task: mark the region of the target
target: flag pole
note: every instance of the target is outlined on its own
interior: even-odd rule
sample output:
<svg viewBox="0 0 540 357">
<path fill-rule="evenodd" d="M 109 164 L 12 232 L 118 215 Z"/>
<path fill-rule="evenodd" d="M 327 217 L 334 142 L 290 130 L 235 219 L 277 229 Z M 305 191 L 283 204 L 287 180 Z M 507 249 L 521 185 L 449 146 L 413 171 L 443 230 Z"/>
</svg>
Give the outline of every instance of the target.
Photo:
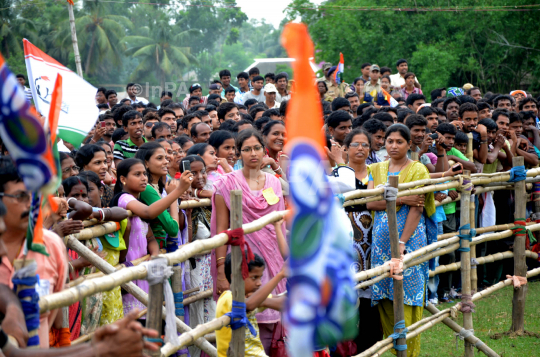
<svg viewBox="0 0 540 357">
<path fill-rule="evenodd" d="M 77 74 L 83 79 L 83 75 L 80 55 L 79 52 L 77 37 L 76 30 L 74 14 L 73 7 L 73 0 L 67 0 L 68 4 L 69 19 L 71 31 L 71 36 L 73 45 Z"/>
</svg>

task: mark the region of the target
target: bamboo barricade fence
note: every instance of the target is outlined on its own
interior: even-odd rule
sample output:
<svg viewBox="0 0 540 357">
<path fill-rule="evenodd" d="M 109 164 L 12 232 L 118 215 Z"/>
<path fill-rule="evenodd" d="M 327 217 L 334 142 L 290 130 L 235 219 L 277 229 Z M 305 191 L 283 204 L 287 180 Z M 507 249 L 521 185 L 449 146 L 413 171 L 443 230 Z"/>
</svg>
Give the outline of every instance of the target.
<svg viewBox="0 0 540 357">
<path fill-rule="evenodd" d="M 137 279 L 143 279 L 146 275 L 146 267 L 124 268 L 115 272 L 111 265 L 108 275 L 82 282 L 79 286 L 43 298 L 39 305 L 43 312 L 63 306 L 67 306 L 85 297 Z M 449 188 L 455 188 L 463 192 L 463 175 L 451 178 L 425 180 L 399 185 L 399 197 L 437 191 Z M 198 241 L 181 247 L 175 253 L 159 254 L 167 259 L 169 266 L 186 260 L 193 255 L 226 244 L 228 237 L 224 234 L 219 234 L 205 241 Z M 165 345 L 161 351 L 161 356 L 168 356 L 183 346 L 194 343 L 200 345 L 203 336 L 227 324 L 226 319 L 212 321 L 193 330 L 184 325 L 178 328 L 183 332 L 181 346 Z M 405 256 L 405 268 L 422 263 L 433 257 L 445 254 L 459 247 L 459 237 L 452 236 L 424 248 L 422 254 L 414 252 Z M 473 184 L 486 186 L 476 188 L 476 193 L 505 189 L 515 188 L 516 184 L 506 182 L 511 175 L 507 172 L 492 174 L 473 174 L 471 180 Z M 92 227 L 98 221 L 86 221 L 84 226 L 88 227 L 73 237 L 68 237 L 67 242 L 79 240 L 84 240 L 115 231 L 116 225 L 111 222 Z M 345 206 L 381 200 L 383 189 L 353 191 L 345 194 Z M 246 233 L 252 232 L 282 218 L 287 211 L 273 213 L 243 226 Z M 446 312 L 433 317 L 420 327 L 419 321 L 413 328 L 417 335 L 440 321 L 455 330 L 460 327 L 452 326 L 452 321 L 447 319 Z M 381 280 L 388 275 L 385 265 L 357 275 L 357 281 L 374 278 L 366 283 L 373 283 L 375 279 Z M 473 239 L 471 246 L 486 241 L 501 239 L 513 235 L 511 229 L 500 232 L 487 234 Z M 520 182 L 524 193 L 526 183 L 536 182 L 540 181 L 540 168 L 527 171 L 528 180 Z M 199 201 L 186 201 L 181 203 L 180 208 L 207 206 L 211 202 Z M 486 296 L 494 290 L 490 288 L 473 295 L 473 300 Z M 511 278 L 492 287 L 497 289 L 511 284 Z M 540 231 L 540 224 L 533 224 L 528 227 L 531 231 Z M 476 337 L 466 339 L 469 346 L 474 346 Z M 510 228 L 514 225 L 503 225 L 490 230 Z M 527 276 L 538 275 L 540 271 L 530 271 Z M 482 352 L 491 355 L 489 349 L 483 350 L 476 345 Z M 527 200 L 523 194 L 523 208 Z M 490 256 L 484 258 L 484 263 L 489 261 Z M 411 332 L 406 338 L 415 337 Z M 468 216 L 470 207 L 467 205 L 466 211 Z M 215 348 L 209 354 L 215 356 Z M 503 254 L 502 259 L 511 257 Z M 462 206 L 465 200 L 460 196 Z M 484 227 L 485 232 L 490 227 Z M 465 278 L 471 278 L 462 273 Z M 353 199 L 360 196 L 359 200 Z"/>
</svg>

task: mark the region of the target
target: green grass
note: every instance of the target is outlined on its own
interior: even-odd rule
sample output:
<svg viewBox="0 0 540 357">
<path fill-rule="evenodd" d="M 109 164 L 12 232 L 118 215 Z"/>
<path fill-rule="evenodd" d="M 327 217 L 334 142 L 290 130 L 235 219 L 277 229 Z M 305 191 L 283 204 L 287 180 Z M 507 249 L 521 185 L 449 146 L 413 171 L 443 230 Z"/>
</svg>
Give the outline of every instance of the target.
<svg viewBox="0 0 540 357">
<path fill-rule="evenodd" d="M 513 288 L 506 287 L 476 302 L 476 313 L 473 313 L 473 323 L 475 335 L 479 338 L 502 357 L 527 357 L 540 356 L 540 339 L 533 337 L 506 337 L 496 340 L 491 338 L 494 334 L 508 331 L 511 326 L 512 302 Z M 463 341 L 460 340 L 456 350 L 456 339 L 452 330 L 441 322 L 421 335 L 421 357 L 439 357 L 444 356 L 455 357 L 464 355 Z M 540 282 L 536 281 L 528 284 L 525 313 L 525 331 L 540 333 Z M 441 304 L 436 307 L 441 310 L 452 306 L 454 304 Z M 456 322 L 463 326 L 463 317 L 460 313 Z M 475 350 L 475 356 L 486 356 L 482 353 Z M 388 352 L 382 356 L 387 357 L 394 356 Z M 432 315 L 424 310 L 424 317 Z"/>
</svg>

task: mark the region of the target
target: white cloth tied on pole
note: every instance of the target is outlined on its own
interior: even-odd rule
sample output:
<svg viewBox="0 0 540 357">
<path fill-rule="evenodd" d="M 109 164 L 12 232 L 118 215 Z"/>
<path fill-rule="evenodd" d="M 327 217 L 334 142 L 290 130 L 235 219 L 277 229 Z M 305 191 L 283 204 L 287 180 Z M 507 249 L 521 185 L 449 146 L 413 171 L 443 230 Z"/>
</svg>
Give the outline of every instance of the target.
<svg viewBox="0 0 540 357">
<path fill-rule="evenodd" d="M 142 263 L 147 269 L 147 277 L 146 279 L 151 286 L 159 283 L 163 283 L 163 290 L 166 309 L 165 342 L 168 342 L 176 346 L 179 345 L 179 341 L 176 329 L 176 323 L 175 306 L 173 294 L 169 279 L 173 275 L 172 267 L 167 265 L 167 258 L 158 258 Z"/>
</svg>

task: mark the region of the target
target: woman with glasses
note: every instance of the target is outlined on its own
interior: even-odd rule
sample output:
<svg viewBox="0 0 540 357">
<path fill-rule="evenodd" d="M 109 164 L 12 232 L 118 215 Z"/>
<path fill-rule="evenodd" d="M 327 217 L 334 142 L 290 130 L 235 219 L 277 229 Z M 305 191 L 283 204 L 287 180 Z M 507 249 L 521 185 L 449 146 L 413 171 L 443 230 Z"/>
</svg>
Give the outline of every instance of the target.
<svg viewBox="0 0 540 357">
<path fill-rule="evenodd" d="M 190 288 L 199 287 L 201 292 L 209 290 L 213 288 L 213 282 L 211 272 L 211 253 L 196 255 L 190 259 L 190 264 L 186 264 L 190 278 Z M 185 214 L 187 218 L 189 242 L 211 238 L 210 229 L 210 225 L 212 213 L 212 206 L 208 207 L 199 207 L 186 210 Z M 193 303 L 189 305 L 189 325 L 194 329 L 197 325 L 206 323 L 210 321 L 215 317 L 216 302 L 210 297 Z M 199 155 L 189 155 L 180 161 L 180 172 L 184 171 L 184 164 L 189 163 L 191 172 L 193 176 L 191 187 L 193 191 L 203 190 L 207 183 L 207 177 L 205 161 Z M 192 357 L 197 357 L 202 354 L 199 348 L 192 346 L 188 348 Z"/>
<path fill-rule="evenodd" d="M 70 177 L 78 175 L 80 168 L 75 164 L 75 160 L 74 159 L 71 155 L 64 152 L 59 153 L 60 157 L 60 161 L 62 176 L 62 180 L 64 180 Z"/>
<path fill-rule="evenodd" d="M 353 245 L 356 255 L 355 273 L 366 270 L 371 268 L 371 252 L 373 220 L 370 212 L 365 204 L 345 207 L 353 229 Z M 360 320 L 358 337 L 354 341 L 357 346 L 357 353 L 360 353 L 382 339 L 379 311 L 377 306 L 371 307 L 371 287 L 357 290 L 359 301 L 359 310 Z M 344 141 L 344 146 L 346 147 L 349 161 L 348 166 L 354 170 L 356 189 L 367 189 L 368 185 L 370 171 L 366 161 L 370 151 L 370 134 L 361 129 L 356 129 L 347 135 Z"/>
<path fill-rule="evenodd" d="M 169 180 L 175 178 L 176 174 L 180 172 L 180 163 L 183 158 L 187 156 L 186 155 L 181 146 L 179 143 L 173 140 L 171 143 L 172 153 L 173 157 L 171 162 L 169 164 L 168 171 L 168 175 L 167 177 Z"/>
<path fill-rule="evenodd" d="M 243 168 L 221 177 L 214 182 L 214 193 L 212 197 L 212 206 L 215 211 L 211 218 L 211 232 L 212 236 L 229 228 L 229 221 L 231 202 L 230 195 L 232 190 L 242 190 L 242 222 L 251 222 L 273 212 L 285 210 L 285 206 L 280 181 L 272 174 L 266 173 L 261 170 L 265 153 L 265 145 L 262 137 L 257 130 L 248 129 L 240 132 L 236 140 L 236 148 L 240 153 L 243 164 Z M 245 239 L 254 253 L 264 258 L 266 265 L 261 281 L 263 285 L 280 272 L 284 263 L 284 258 L 281 253 L 274 225 L 269 224 L 261 230 L 245 235 Z M 227 251 L 227 245 L 214 249 L 212 259 L 212 274 L 215 284 L 213 291 L 215 301 L 225 291 L 231 289 L 223 270 Z M 268 355 L 275 323 L 280 320 L 279 312 L 269 309 L 257 315 L 262 344 Z M 279 294 L 285 291 L 285 280 L 281 280 L 274 292 Z M 285 226 L 281 225 L 282 232 L 285 236 Z"/>
<path fill-rule="evenodd" d="M 135 158 L 139 159 L 143 162 L 146 169 L 148 180 L 145 190 L 141 193 L 139 198 L 141 202 L 149 206 L 151 205 L 174 190 L 174 185 L 171 186 L 165 182 L 169 163 L 166 157 L 165 149 L 158 142 L 149 142 L 142 145 L 136 153 Z M 159 249 L 165 249 L 166 245 L 167 237 L 177 238 L 179 230 L 179 213 L 177 200 L 174 200 L 170 206 L 168 211 L 164 211 L 148 223 L 159 245 Z"/>
<path fill-rule="evenodd" d="M 114 195 L 113 193 L 113 189 L 104 183 L 107 178 L 108 171 L 107 156 L 106 150 L 100 146 L 95 144 L 90 144 L 82 147 L 77 153 L 75 159 L 76 164 L 84 171 L 92 171 L 96 173 L 104 184 L 103 188 L 104 188 L 102 203 L 102 207 L 109 207 L 111 201 Z"/>
</svg>

